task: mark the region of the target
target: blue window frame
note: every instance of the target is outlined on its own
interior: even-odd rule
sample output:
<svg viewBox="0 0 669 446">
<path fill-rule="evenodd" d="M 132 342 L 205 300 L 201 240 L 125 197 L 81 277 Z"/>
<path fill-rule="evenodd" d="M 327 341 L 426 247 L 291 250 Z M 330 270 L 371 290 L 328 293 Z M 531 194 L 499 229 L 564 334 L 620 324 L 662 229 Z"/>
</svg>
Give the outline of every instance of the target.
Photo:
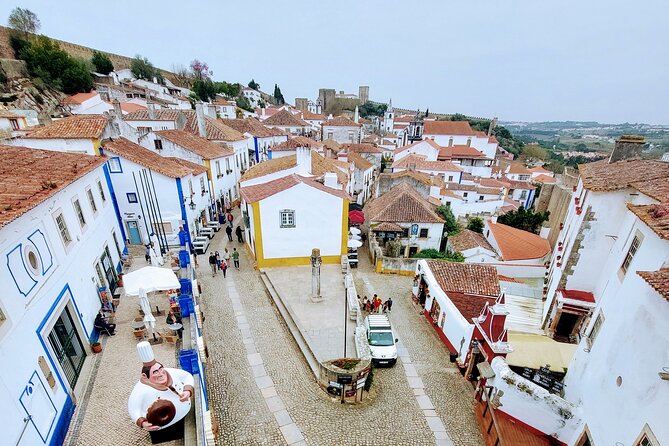
<svg viewBox="0 0 669 446">
<path fill-rule="evenodd" d="M 113 157 L 108 160 L 108 164 L 110 172 L 111 173 L 123 173 L 121 163 L 119 157 Z"/>
<path fill-rule="evenodd" d="M 137 194 L 132 192 L 126 194 L 129 203 L 138 203 Z"/>
</svg>

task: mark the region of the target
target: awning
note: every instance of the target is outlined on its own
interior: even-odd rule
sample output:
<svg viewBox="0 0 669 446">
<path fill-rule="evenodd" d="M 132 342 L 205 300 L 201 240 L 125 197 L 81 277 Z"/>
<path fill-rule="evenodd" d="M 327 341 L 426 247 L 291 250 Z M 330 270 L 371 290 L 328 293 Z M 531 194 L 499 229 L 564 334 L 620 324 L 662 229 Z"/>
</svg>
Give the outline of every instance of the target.
<svg viewBox="0 0 669 446">
<path fill-rule="evenodd" d="M 139 296 L 141 288 L 147 293 L 158 291 L 162 291 L 175 289 L 179 289 L 181 285 L 175 273 L 170 269 L 153 266 L 146 266 L 123 276 L 123 280 L 125 293 L 131 296 Z"/>
<path fill-rule="evenodd" d="M 535 369 L 549 365 L 549 369 L 554 372 L 561 373 L 565 373 L 576 350 L 577 344 L 560 343 L 547 336 L 532 334 L 508 332 L 508 341 L 514 351 L 506 356 L 506 361 L 509 366 L 524 367 Z"/>
<path fill-rule="evenodd" d="M 364 214 L 362 211 L 354 210 L 349 212 L 349 220 L 351 223 L 360 224 L 364 223 Z"/>
<path fill-rule="evenodd" d="M 360 204 L 356 203 L 349 203 L 349 211 L 357 210 L 358 211 L 362 211 L 362 207 Z"/>
</svg>

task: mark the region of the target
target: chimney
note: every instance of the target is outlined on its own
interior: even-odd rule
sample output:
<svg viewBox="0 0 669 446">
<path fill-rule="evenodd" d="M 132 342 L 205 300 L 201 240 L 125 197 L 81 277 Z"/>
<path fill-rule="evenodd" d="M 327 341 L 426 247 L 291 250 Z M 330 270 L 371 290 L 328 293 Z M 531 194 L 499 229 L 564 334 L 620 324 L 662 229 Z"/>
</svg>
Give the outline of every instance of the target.
<svg viewBox="0 0 669 446">
<path fill-rule="evenodd" d="M 266 116 L 266 109 L 267 108 L 263 107 L 261 109 L 261 116 L 264 116 L 262 117 Z"/>
<path fill-rule="evenodd" d="M 643 136 L 637 135 L 622 135 L 619 139 L 615 141 L 615 145 L 608 162 L 613 163 L 618 161 L 637 158 L 640 156 L 645 144 L 645 140 Z"/>
<path fill-rule="evenodd" d="M 296 152 L 297 170 L 297 174 L 301 176 L 307 176 L 311 175 L 311 149 L 308 147 L 297 147 Z"/>
<path fill-rule="evenodd" d="M 152 120 L 156 119 L 155 108 L 155 103 L 149 103 L 147 100 L 147 108 L 149 119 Z"/>
<path fill-rule="evenodd" d="M 119 118 L 122 118 L 123 114 L 120 103 L 118 100 L 119 99 L 114 99 L 114 101 L 112 103 L 114 110 L 114 111 Z"/>
<path fill-rule="evenodd" d="M 355 107 L 354 116 L 354 122 L 357 123 L 359 122 L 359 107 L 357 106 Z"/>
<path fill-rule="evenodd" d="M 195 105 L 197 125 L 198 129 L 199 136 L 206 138 L 205 116 L 204 114 L 203 103 L 199 100 Z"/>
<path fill-rule="evenodd" d="M 341 186 L 338 182 L 337 176 L 336 173 L 332 172 L 327 172 L 324 176 L 324 185 L 327 187 L 333 188 L 334 189 L 341 190 Z"/>
</svg>

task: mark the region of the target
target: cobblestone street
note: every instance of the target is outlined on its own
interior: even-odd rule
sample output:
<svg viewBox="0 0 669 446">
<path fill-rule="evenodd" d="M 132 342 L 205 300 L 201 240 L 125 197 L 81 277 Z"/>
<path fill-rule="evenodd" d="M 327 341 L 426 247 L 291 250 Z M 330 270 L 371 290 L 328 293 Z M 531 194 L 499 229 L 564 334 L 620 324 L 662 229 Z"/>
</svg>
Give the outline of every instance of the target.
<svg viewBox="0 0 669 446">
<path fill-rule="evenodd" d="M 366 402 L 357 406 L 343 406 L 329 397 L 316 384 L 298 348 L 270 300 L 242 244 L 227 241 L 224 232 L 219 232 L 213 240 L 207 255 L 199 257 L 200 265 L 198 272 L 204 298 L 202 304 L 206 319 L 205 325 L 206 339 L 210 356 L 207 368 L 211 405 L 218 429 L 219 445 L 291 444 L 328 445 L 435 445 L 435 438 L 417 401 L 400 362 L 392 369 L 376 369 L 374 384 Z M 482 445 L 473 411 L 472 390 L 448 361 L 448 354 L 432 329 L 418 313 L 408 298 L 411 283 L 409 278 L 377 275 L 363 265 L 355 274 L 360 295 L 363 278 L 384 300 L 391 294 L 394 301 L 392 320 L 398 335 L 424 382 L 425 392 L 433 402 L 435 411 L 441 418 L 453 443 L 438 440 L 437 444 Z M 241 251 L 241 270 L 229 269 L 225 279 L 220 272 L 213 278 L 205 259 L 212 250 L 221 252 L 227 244 Z M 269 403 L 256 378 L 266 373 L 286 411 L 279 411 Z M 304 438 L 286 436 L 284 417 L 288 417 Z M 251 364 L 256 358 L 248 353 L 256 350 L 264 362 L 259 367 Z M 241 305 L 231 303 L 230 289 L 238 301 Z M 255 350 L 248 349 L 250 342 L 254 342 Z"/>
</svg>

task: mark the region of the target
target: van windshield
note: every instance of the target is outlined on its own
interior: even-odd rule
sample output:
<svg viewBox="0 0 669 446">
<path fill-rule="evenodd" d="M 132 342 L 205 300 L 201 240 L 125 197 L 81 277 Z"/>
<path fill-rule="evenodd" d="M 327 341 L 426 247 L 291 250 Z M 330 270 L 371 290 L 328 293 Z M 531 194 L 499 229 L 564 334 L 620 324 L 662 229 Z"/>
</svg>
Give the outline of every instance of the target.
<svg viewBox="0 0 669 446">
<path fill-rule="evenodd" d="M 394 345 L 394 342 L 392 332 L 376 332 L 372 331 L 369 335 L 369 344 L 372 346 L 390 346 Z"/>
</svg>

